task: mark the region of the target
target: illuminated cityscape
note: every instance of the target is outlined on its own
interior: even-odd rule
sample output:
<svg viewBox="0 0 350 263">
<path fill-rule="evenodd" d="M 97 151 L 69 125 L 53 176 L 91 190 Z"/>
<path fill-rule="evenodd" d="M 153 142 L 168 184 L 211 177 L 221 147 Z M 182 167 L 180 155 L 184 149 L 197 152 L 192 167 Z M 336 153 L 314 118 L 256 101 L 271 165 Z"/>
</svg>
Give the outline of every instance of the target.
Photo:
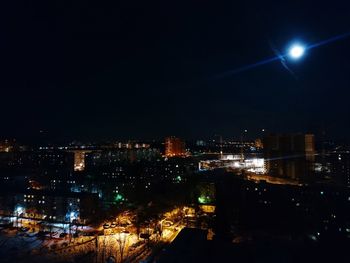
<svg viewBox="0 0 350 263">
<path fill-rule="evenodd" d="M 79 144 L 26 146 L 20 145 L 0 153 L 1 183 L 0 208 L 1 214 L 1 232 L 3 257 L 7 260 L 15 258 L 18 263 L 29 259 L 23 255 L 28 252 L 30 263 L 42 260 L 60 261 L 83 260 L 89 262 L 138 262 L 144 260 L 158 260 L 166 262 L 172 257 L 181 259 L 182 242 L 194 238 L 198 242 L 189 253 L 192 258 L 202 246 L 228 246 L 221 257 L 230 255 L 230 246 L 258 246 L 257 240 L 263 238 L 259 232 L 262 228 L 270 234 L 262 240 L 281 239 L 285 236 L 304 237 L 315 246 L 319 243 L 346 238 L 350 235 L 350 222 L 346 210 L 350 204 L 348 152 L 336 145 L 326 150 L 316 148 L 315 136 L 311 134 L 267 134 L 262 139 L 247 141 L 219 139 L 215 140 L 188 141 L 186 152 L 181 138 L 167 137 L 164 142 L 112 142 L 100 144 Z M 13 249 L 19 241 L 27 243 L 20 254 Z M 277 223 L 281 211 L 289 216 Z M 160 252 L 157 247 L 163 247 L 165 252 Z M 296 241 L 289 241 L 291 246 Z"/>
<path fill-rule="evenodd" d="M 0 263 L 194 263 L 240 262 L 249 263 L 350 263 L 350 109 L 348 100 L 350 95 L 350 2 L 342 0 L 328 1 L 241 1 L 109 1 L 3 1 L 0 34 L 1 71 L 0 174 Z"/>
</svg>

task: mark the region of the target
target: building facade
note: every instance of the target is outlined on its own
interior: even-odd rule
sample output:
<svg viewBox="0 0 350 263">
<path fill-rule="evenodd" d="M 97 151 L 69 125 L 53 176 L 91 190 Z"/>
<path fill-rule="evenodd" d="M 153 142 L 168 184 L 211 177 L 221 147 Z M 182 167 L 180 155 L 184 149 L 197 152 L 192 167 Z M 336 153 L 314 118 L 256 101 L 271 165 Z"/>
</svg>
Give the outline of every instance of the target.
<svg viewBox="0 0 350 263">
<path fill-rule="evenodd" d="M 301 181 L 309 181 L 313 179 L 315 156 L 314 135 L 310 134 L 290 134 L 288 135 L 274 135 L 266 136 L 263 141 L 264 151 L 265 165 L 267 172 L 270 176 L 281 177 Z"/>
<path fill-rule="evenodd" d="M 165 140 L 165 156 L 168 157 L 186 156 L 186 151 L 185 144 L 181 139 L 174 137 L 167 137 Z"/>
</svg>

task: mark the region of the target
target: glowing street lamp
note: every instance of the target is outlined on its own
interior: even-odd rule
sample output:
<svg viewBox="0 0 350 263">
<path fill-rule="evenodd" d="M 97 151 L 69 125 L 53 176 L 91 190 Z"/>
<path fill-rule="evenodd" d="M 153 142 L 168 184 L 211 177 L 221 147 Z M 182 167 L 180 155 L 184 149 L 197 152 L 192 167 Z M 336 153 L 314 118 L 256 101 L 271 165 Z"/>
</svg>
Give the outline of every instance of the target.
<svg viewBox="0 0 350 263">
<path fill-rule="evenodd" d="M 16 225 L 18 228 L 19 224 L 18 219 L 21 214 L 23 214 L 25 211 L 24 207 L 20 206 L 22 205 L 18 205 L 15 207 L 16 221 Z"/>
<path fill-rule="evenodd" d="M 24 213 L 24 207 L 20 206 L 17 206 L 15 210 L 15 212 L 19 215 L 23 213 Z"/>
</svg>

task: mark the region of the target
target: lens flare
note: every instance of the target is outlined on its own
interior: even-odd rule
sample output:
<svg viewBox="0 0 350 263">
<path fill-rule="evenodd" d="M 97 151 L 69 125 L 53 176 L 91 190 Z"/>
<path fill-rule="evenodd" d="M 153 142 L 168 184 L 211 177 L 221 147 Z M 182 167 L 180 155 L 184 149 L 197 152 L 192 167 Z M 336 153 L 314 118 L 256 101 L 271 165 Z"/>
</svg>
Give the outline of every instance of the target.
<svg viewBox="0 0 350 263">
<path fill-rule="evenodd" d="M 322 46 L 327 45 L 334 42 L 350 37 L 350 32 L 346 32 L 348 33 L 341 34 L 327 39 L 313 44 L 304 46 L 299 44 L 295 44 L 291 46 L 289 50 L 285 53 L 279 54 L 275 56 L 250 64 L 231 70 L 229 70 L 211 77 L 210 76 L 210 80 L 223 78 L 232 75 L 238 74 L 258 67 L 267 64 L 271 63 L 275 61 L 281 61 L 285 64 L 284 59 L 288 57 L 296 60 L 301 58 L 305 53 L 305 52 L 314 48 Z"/>
</svg>

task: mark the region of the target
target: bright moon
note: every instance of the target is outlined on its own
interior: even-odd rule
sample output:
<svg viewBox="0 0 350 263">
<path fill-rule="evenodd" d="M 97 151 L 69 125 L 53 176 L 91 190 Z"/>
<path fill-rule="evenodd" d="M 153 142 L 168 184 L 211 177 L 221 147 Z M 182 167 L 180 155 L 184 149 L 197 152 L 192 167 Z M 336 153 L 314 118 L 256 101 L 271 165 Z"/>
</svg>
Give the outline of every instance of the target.
<svg viewBox="0 0 350 263">
<path fill-rule="evenodd" d="M 289 53 L 289 54 L 292 58 L 297 59 L 301 57 L 302 56 L 303 56 L 305 50 L 304 47 L 303 47 L 299 45 L 294 45 L 290 48 Z"/>
</svg>

